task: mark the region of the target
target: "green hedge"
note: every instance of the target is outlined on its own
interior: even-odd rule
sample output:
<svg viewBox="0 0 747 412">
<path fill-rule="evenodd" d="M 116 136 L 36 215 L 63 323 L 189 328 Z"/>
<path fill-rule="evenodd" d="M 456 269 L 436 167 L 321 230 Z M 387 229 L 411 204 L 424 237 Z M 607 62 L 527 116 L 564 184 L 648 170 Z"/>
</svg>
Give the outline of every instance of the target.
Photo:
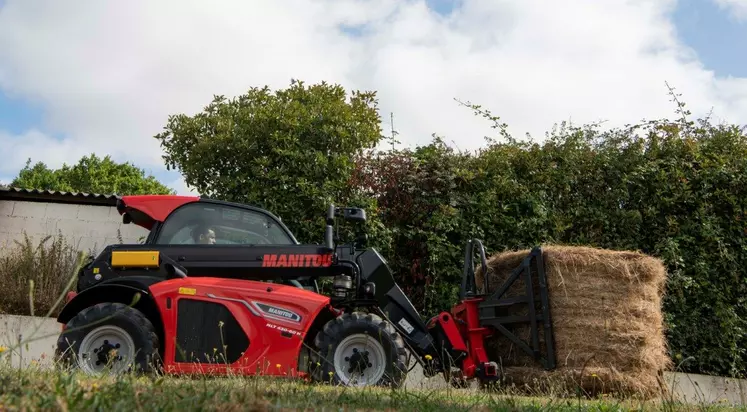
<svg viewBox="0 0 747 412">
<path fill-rule="evenodd" d="M 664 309 L 672 358 L 685 371 L 720 375 L 743 376 L 747 367 L 746 306 L 747 281 L 744 276 L 747 254 L 745 205 L 747 201 L 747 140 L 743 131 L 734 126 L 658 121 L 602 132 L 593 127 L 576 128 L 564 127 L 552 133 L 544 143 L 494 142 L 477 154 L 456 153 L 437 138 L 431 145 L 412 151 L 390 151 L 362 157 L 353 184 L 377 196 L 380 217 L 388 230 L 377 237 L 374 243 L 387 249 L 399 281 L 425 315 L 431 315 L 456 303 L 462 265 L 464 242 L 475 235 L 485 241 L 490 253 L 507 249 L 526 248 L 546 242 L 641 251 L 664 259 L 670 275 Z"/>
</svg>

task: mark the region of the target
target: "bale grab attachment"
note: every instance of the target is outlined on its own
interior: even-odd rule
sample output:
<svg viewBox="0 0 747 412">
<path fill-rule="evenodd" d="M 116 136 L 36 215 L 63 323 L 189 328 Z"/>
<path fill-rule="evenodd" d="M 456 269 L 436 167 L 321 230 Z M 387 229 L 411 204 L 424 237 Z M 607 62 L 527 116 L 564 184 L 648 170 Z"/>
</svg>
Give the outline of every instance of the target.
<svg viewBox="0 0 747 412">
<path fill-rule="evenodd" d="M 465 248 L 464 271 L 460 291 L 460 303 L 452 308 L 452 313 L 467 344 L 469 354 L 462 362 L 460 369 L 463 376 L 469 378 L 476 376 L 483 381 L 498 380 L 497 364 L 488 358 L 483 339 L 491 337 L 497 332 L 515 344 L 549 371 L 556 368 L 556 359 L 547 283 L 541 247 L 536 247 L 495 291 L 491 293 L 488 273 L 489 267 L 482 242 L 476 238 L 468 242 Z M 473 261 L 476 247 L 480 257 L 480 263 L 483 280 L 482 292 L 478 291 Z M 530 334 L 529 343 L 521 339 L 508 327 L 530 325 Z M 524 283 L 523 294 L 507 297 L 507 293 L 521 279 Z M 540 343 L 540 331 L 544 340 L 544 355 Z M 527 315 L 515 315 L 523 309 Z"/>
</svg>

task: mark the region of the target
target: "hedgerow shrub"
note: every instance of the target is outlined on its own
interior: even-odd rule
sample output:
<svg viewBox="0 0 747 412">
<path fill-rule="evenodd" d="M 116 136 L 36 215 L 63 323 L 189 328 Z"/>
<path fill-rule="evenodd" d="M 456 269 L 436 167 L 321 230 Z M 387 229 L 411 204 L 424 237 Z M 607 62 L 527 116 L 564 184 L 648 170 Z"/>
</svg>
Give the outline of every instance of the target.
<svg viewBox="0 0 747 412">
<path fill-rule="evenodd" d="M 595 126 L 573 127 L 562 125 L 551 133 L 543 143 L 507 141 L 490 143 L 486 149 L 474 154 L 457 153 L 437 138 L 431 145 L 413 150 L 381 152 L 361 158 L 354 183 L 364 186 L 377 200 L 383 222 L 393 232 L 390 261 L 399 281 L 423 314 L 429 316 L 456 303 L 463 259 L 463 245 L 471 236 L 483 239 L 489 252 L 530 247 L 543 243 L 586 245 L 619 250 L 638 250 L 664 259 L 669 271 L 668 291 L 664 306 L 671 355 L 684 371 L 735 376 L 744 375 L 747 365 L 747 320 L 745 267 L 747 260 L 745 205 L 747 201 L 747 139 L 743 130 L 733 125 L 712 125 L 707 119 L 697 122 L 660 120 L 604 131 Z"/>
</svg>

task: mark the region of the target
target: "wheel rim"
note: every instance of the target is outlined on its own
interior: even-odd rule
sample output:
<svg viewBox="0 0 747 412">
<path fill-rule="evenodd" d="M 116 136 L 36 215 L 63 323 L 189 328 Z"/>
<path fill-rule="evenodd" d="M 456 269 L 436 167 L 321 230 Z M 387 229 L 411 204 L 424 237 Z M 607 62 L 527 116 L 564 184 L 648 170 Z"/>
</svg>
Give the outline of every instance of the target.
<svg viewBox="0 0 747 412">
<path fill-rule="evenodd" d="M 343 384 L 354 386 L 362 386 L 374 384 L 380 380 L 385 373 L 386 357 L 384 349 L 380 343 L 369 335 L 363 334 L 356 334 L 347 337 L 339 344 L 334 357 L 334 361 L 335 373 Z"/>
<path fill-rule="evenodd" d="M 81 368 L 86 374 L 98 374 L 102 372 L 107 371 L 114 373 L 121 373 L 129 369 L 134 360 L 135 354 L 135 345 L 133 340 L 129 334 L 123 329 L 119 327 L 111 325 L 105 325 L 97 328 L 88 333 L 81 343 L 78 357 Z"/>
</svg>

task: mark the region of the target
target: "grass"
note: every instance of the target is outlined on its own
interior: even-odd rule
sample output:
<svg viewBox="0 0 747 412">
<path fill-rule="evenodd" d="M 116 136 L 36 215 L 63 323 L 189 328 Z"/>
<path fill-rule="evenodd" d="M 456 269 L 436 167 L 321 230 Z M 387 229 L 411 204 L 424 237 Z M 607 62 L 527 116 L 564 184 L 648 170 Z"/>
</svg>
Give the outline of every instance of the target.
<svg viewBox="0 0 747 412">
<path fill-rule="evenodd" d="M 179 378 L 175 377 L 125 375 L 117 377 L 90 377 L 64 370 L 35 367 L 24 369 L 0 368 L 0 410 L 58 410 L 62 411 L 117 410 L 129 411 L 136 410 L 182 411 L 191 410 L 259 411 L 272 410 L 317 410 L 324 411 L 353 410 L 454 411 L 521 410 L 582 410 L 605 411 L 640 410 L 691 410 L 695 407 L 650 402 L 642 403 L 611 400 L 590 400 L 525 397 L 502 393 L 490 393 L 467 389 L 426 390 L 418 389 L 348 388 L 314 384 L 299 381 L 254 377 Z M 694 408 L 698 410 L 720 410 L 728 407 L 715 405 Z"/>
</svg>

